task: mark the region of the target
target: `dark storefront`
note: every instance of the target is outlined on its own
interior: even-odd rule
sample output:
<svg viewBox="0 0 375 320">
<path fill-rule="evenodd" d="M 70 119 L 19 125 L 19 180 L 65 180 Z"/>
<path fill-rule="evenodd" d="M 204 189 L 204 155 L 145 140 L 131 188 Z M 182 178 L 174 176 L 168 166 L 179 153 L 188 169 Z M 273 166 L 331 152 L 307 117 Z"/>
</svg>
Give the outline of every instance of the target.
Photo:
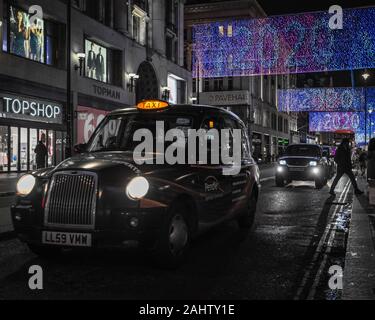
<svg viewBox="0 0 375 320">
<path fill-rule="evenodd" d="M 47 148 L 48 152 L 48 158 L 46 162 L 48 166 L 53 166 L 61 162 L 64 157 L 66 130 L 64 122 L 64 107 L 63 103 L 53 100 L 26 95 L 22 95 L 14 92 L 6 91 L 0 91 L 0 173 L 15 172 L 24 172 L 36 169 L 36 155 L 34 151 L 38 141 L 43 141 Z"/>
</svg>

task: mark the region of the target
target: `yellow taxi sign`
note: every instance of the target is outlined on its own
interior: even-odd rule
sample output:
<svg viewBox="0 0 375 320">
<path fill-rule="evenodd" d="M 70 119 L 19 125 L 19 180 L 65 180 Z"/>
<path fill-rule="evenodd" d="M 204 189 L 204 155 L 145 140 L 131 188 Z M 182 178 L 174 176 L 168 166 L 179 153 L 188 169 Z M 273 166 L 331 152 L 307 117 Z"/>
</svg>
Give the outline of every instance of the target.
<svg viewBox="0 0 375 320">
<path fill-rule="evenodd" d="M 137 108 L 140 110 L 160 110 L 165 109 L 169 107 L 169 103 L 159 100 L 147 100 L 140 102 L 137 106 Z"/>
</svg>

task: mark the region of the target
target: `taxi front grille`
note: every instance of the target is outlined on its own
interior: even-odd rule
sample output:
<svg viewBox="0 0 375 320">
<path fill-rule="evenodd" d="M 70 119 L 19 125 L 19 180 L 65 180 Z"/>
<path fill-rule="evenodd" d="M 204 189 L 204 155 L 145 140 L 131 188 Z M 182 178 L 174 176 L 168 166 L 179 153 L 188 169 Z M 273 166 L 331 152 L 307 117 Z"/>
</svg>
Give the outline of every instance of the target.
<svg viewBox="0 0 375 320">
<path fill-rule="evenodd" d="M 53 176 L 47 198 L 45 213 L 45 225 L 55 227 L 82 228 L 93 229 L 95 225 L 95 219 L 97 195 L 97 174 L 86 172 L 63 172 L 57 173 Z"/>
</svg>

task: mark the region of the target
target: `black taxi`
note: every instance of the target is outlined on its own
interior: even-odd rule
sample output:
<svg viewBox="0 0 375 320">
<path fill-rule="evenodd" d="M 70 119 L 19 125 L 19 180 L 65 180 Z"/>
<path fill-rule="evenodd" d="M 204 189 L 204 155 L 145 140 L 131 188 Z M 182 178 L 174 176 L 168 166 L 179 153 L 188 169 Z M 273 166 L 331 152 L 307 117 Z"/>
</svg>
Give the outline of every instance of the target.
<svg viewBox="0 0 375 320">
<path fill-rule="evenodd" d="M 260 187 L 260 170 L 251 156 L 247 131 L 243 122 L 234 114 L 219 108 L 195 105 L 171 105 L 162 101 L 143 101 L 137 107 L 118 110 L 111 113 L 102 121 L 87 144 L 75 146 L 76 155 L 53 168 L 44 169 L 22 176 L 18 182 L 16 203 L 12 208 L 12 218 L 15 230 L 21 240 L 25 242 L 35 254 L 46 257 L 55 256 L 64 249 L 79 248 L 102 248 L 123 247 L 134 244 L 147 249 L 158 262 L 165 266 L 176 266 L 183 260 L 191 240 L 204 231 L 226 221 L 234 220 L 238 222 L 240 229 L 250 229 L 254 222 Z M 208 135 L 197 143 L 193 151 L 185 152 L 187 160 L 195 150 L 200 151 L 207 145 L 207 161 L 202 161 L 199 157 L 197 162 L 175 163 L 165 162 L 166 146 L 177 142 L 173 140 L 160 145 L 161 132 L 157 130 L 158 126 L 166 131 L 174 129 L 186 134 L 185 140 L 193 130 L 209 132 L 213 129 L 241 132 L 241 141 L 220 138 L 219 150 L 233 149 L 233 144 L 240 145 L 241 157 L 236 169 L 229 175 L 225 170 L 237 164 L 211 161 L 213 139 L 218 137 Z M 143 133 L 149 133 L 153 149 L 141 152 L 144 163 L 139 164 L 134 155 L 136 150 L 145 140 L 136 136 Z M 179 145 L 175 148 L 187 148 L 187 140 Z"/>
</svg>

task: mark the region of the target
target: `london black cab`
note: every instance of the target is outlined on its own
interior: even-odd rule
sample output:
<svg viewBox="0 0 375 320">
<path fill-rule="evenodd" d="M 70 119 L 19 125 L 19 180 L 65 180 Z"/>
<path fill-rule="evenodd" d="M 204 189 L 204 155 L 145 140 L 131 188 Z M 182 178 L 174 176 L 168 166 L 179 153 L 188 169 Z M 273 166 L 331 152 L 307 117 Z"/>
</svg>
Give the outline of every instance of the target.
<svg viewBox="0 0 375 320">
<path fill-rule="evenodd" d="M 183 260 L 191 240 L 204 231 L 226 221 L 236 220 L 242 229 L 250 229 L 254 222 L 260 187 L 260 170 L 251 156 L 248 137 L 244 123 L 234 114 L 215 107 L 192 105 L 170 105 L 161 101 L 144 101 L 136 107 L 111 112 L 100 124 L 87 144 L 76 146 L 77 155 L 63 162 L 55 168 L 44 169 L 22 176 L 17 185 L 17 200 L 12 209 L 12 217 L 15 229 L 19 237 L 37 255 L 48 257 L 58 254 L 64 249 L 121 247 L 136 243 L 142 248 L 147 249 L 161 265 L 175 267 Z M 190 164 L 158 164 L 155 158 L 161 159 L 162 149 L 144 155 L 150 158 L 143 164 L 138 166 L 134 158 L 134 151 L 141 142 L 135 142 L 136 132 L 148 130 L 155 136 L 157 123 L 162 123 L 165 130 L 176 129 L 189 135 L 191 130 L 226 129 L 232 133 L 234 129 L 241 130 L 241 164 L 234 175 L 223 174 L 229 164 L 214 164 L 210 162 Z M 232 142 L 220 145 L 220 149 L 233 148 Z"/>
<path fill-rule="evenodd" d="M 330 167 L 325 153 L 319 145 L 301 144 L 292 145 L 287 148 L 285 154 L 279 160 L 276 170 L 276 185 L 279 187 L 284 187 L 286 183 L 290 183 L 295 180 L 298 181 L 314 181 L 317 189 L 323 188 L 327 183 L 330 177 Z"/>
</svg>

